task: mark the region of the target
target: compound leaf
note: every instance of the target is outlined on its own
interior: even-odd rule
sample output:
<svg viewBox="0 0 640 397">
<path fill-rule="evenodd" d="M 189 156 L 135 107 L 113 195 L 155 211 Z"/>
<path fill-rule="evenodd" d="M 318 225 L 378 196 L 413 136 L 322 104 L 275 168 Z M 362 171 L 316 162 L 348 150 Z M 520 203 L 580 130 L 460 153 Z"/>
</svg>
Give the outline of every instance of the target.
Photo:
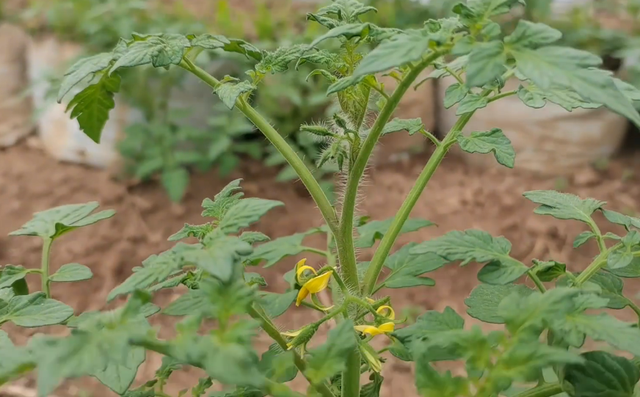
<svg viewBox="0 0 640 397">
<path fill-rule="evenodd" d="M 531 191 L 524 193 L 524 197 L 535 203 L 540 205 L 534 212 L 540 215 L 549 215 L 562 220 L 576 220 L 588 223 L 592 222 L 591 215 L 597 210 L 603 207 L 606 203 L 590 198 L 584 199 L 572 194 L 548 190 L 540 190 L 538 191 Z"/>
<path fill-rule="evenodd" d="M 484 154 L 493 153 L 498 163 L 512 169 L 514 167 L 516 154 L 511 142 L 500 129 L 495 128 L 489 131 L 479 132 L 473 132 L 468 136 L 460 134 L 457 139 L 462 150 L 469 153 L 480 153 Z"/>
<path fill-rule="evenodd" d="M 186 48 L 190 47 L 191 43 L 188 38 L 183 35 L 177 34 L 144 35 L 138 35 L 134 34 L 134 39 L 128 43 L 110 70 L 110 74 L 122 67 L 132 67 L 150 64 L 155 67 L 166 67 L 179 64 L 182 60 Z"/>
<path fill-rule="evenodd" d="M 65 74 L 58 93 L 57 101 L 60 102 L 65 95 L 76 85 L 89 76 L 104 70 L 109 66 L 114 54 L 110 53 L 102 53 L 86 58 L 81 59 L 71 66 L 69 70 Z"/>
<path fill-rule="evenodd" d="M 86 280 L 92 278 L 93 274 L 91 270 L 86 266 L 76 263 L 72 263 L 63 265 L 58 271 L 50 276 L 50 281 L 55 282 L 70 282 Z"/>
<path fill-rule="evenodd" d="M 356 228 L 359 235 L 356 242 L 356 248 L 371 248 L 375 243 L 375 241 L 381 239 L 391 226 L 395 218 L 390 218 L 382 221 L 372 221 Z M 423 228 L 435 225 L 435 224 L 427 220 L 411 218 L 413 219 L 408 219 L 402 227 L 400 233 L 402 234 L 416 231 Z"/>
<path fill-rule="evenodd" d="M 220 233 L 212 233 L 205 238 L 204 245 L 196 249 L 184 252 L 183 257 L 185 262 L 196 266 L 223 282 L 230 281 L 237 269 L 243 257 L 251 254 L 253 248 L 247 243 L 234 236 L 227 236 Z"/>
</svg>

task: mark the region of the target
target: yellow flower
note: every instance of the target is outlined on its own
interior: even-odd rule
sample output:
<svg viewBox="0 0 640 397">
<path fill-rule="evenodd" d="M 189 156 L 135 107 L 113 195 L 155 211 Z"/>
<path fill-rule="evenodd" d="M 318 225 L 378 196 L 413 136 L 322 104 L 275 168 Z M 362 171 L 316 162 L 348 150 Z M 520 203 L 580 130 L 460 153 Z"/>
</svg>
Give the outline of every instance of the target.
<svg viewBox="0 0 640 397">
<path fill-rule="evenodd" d="M 386 322 L 379 326 L 369 325 L 360 325 L 353 327 L 358 331 L 364 334 L 368 334 L 372 336 L 376 336 L 377 335 L 390 333 L 394 331 L 395 325 L 393 322 Z"/>
<path fill-rule="evenodd" d="M 387 305 L 384 305 L 379 307 L 376 311 L 379 314 L 391 320 L 395 320 L 395 312 L 392 307 L 391 307 Z M 386 310 L 386 315 L 385 313 Z"/>
<path fill-rule="evenodd" d="M 299 280 L 304 271 L 310 271 L 316 276 L 308 280 L 304 283 L 299 291 L 296 301 L 296 306 L 299 306 L 304 299 L 310 294 L 316 294 L 327 288 L 330 278 L 334 271 L 329 271 L 318 275 L 315 269 L 305 264 L 307 259 L 303 259 L 296 264 L 296 279 Z"/>
</svg>

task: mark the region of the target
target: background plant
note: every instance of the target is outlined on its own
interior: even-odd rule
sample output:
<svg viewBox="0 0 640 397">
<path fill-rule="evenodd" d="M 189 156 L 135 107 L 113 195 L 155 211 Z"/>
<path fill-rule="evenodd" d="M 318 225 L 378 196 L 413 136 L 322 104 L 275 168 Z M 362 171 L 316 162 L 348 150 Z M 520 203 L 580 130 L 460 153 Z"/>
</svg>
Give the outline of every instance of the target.
<svg viewBox="0 0 640 397">
<path fill-rule="evenodd" d="M 518 1 L 475 0 L 453 6 L 454 17 L 428 21 L 419 29 L 382 28 L 359 17 L 376 9 L 353 0 L 337 0 L 307 17 L 327 29 L 310 44 L 262 51 L 245 41 L 221 36 L 165 34 L 138 36 L 120 42 L 114 51 L 84 59 L 70 69 L 61 85 L 60 98 L 86 77 L 92 82 L 70 102 L 71 117 L 77 117 L 85 133 L 97 142 L 119 83 L 119 69 L 147 65 L 184 69 L 208 83 L 226 106 L 244 115 L 259 129 L 294 169 L 316 203 L 326 223 L 319 228 L 274 240 L 249 228 L 267 212 L 284 204 L 278 201 L 244 197 L 237 179 L 202 204 L 205 224 L 186 226 L 168 239 L 175 241 L 192 238 L 193 243 L 179 242 L 167 251 L 149 258 L 109 294 L 108 300 L 129 295 L 126 305 L 111 312 L 84 313 L 75 318 L 59 309 L 54 321 L 40 305 L 10 305 L 20 287 L 5 287 L 0 319 L 25 325 L 21 310 L 26 306 L 30 326 L 62 322 L 73 329 L 68 337 L 38 337 L 19 348 L 3 337 L 1 379 L 8 380 L 37 367 L 39 395 L 47 395 L 62 379 L 90 374 L 121 395 L 165 396 L 163 387 L 173 371 L 189 365 L 203 369 L 207 375 L 191 391 L 201 396 L 215 381 L 226 387 L 222 395 L 294 396 L 287 383 L 299 373 L 308 380 L 307 396 L 379 396 L 383 379 L 380 371 L 390 355 L 415 363 L 417 391 L 424 396 L 550 396 L 566 393 L 573 396 L 634 396 L 640 373 L 636 362 L 603 350 L 585 351 L 585 340 L 596 341 L 635 356 L 640 345 L 639 325 L 617 320 L 609 311 L 629 308 L 640 315 L 638 305 L 623 294 L 622 278 L 637 277 L 640 246 L 640 220 L 605 208 L 605 202 L 552 191 L 527 191 L 524 197 L 538 205 L 536 213 L 584 223 L 586 230 L 575 239 L 574 247 L 593 239 L 601 251 L 588 266 L 568 265 L 544 257 L 528 265 L 510 256 L 511 242 L 479 230 L 454 231 L 429 241 L 408 244 L 391 254 L 397 236 L 434 224 L 408 216 L 449 149 L 456 144 L 466 152 L 492 154 L 500 164 L 513 168 L 516 154 L 501 130 L 460 133 L 475 111 L 503 98 L 516 95 L 527 105 L 538 109 L 550 101 L 568 108 L 605 106 L 640 125 L 640 118 L 631 101 L 640 99 L 639 91 L 599 68 L 602 59 L 587 52 L 555 45 L 562 33 L 543 24 L 522 21 L 506 36 L 492 18 L 509 12 Z M 315 64 L 340 108 L 327 123 L 300 127 L 326 140 L 320 160 L 334 163 L 347 181 L 338 206 L 330 202 L 302 158 L 248 101 L 268 73 L 294 72 L 289 67 L 306 62 Z M 397 214 L 388 220 L 371 220 L 356 213 L 355 205 L 361 180 L 379 136 L 405 130 L 430 140 L 437 146 Z M 485 264 L 478 274 L 480 283 L 467 300 L 468 314 L 486 323 L 505 325 L 499 331 L 485 332 L 479 327 L 465 327 L 463 318 L 450 308 L 428 312 L 406 326 L 383 291 L 388 288 L 429 287 L 436 282 L 426 274 L 453 262 Z M 458 81 L 447 89 L 445 104 L 458 104 L 458 122 L 441 142 L 423 127 L 420 120 L 390 119 L 401 98 L 427 66 L 436 68 L 429 78 L 451 75 Z M 39 214 L 14 234 L 42 236 L 45 259 L 54 236 L 105 217 L 63 207 Z M 247 81 L 227 76 L 217 79 L 193 63 L 200 50 L 239 52 L 256 61 Z M 182 316 L 174 338 L 160 338 L 144 319 L 160 310 L 149 303 L 153 291 L 185 285 L 189 291 L 161 311 L 163 315 Z M 250 269 L 255 266 L 273 267 L 285 257 L 304 253 L 319 255 L 327 265 L 313 267 L 303 259 L 284 276 L 290 287 L 282 293 L 264 292 L 265 280 Z M 294 304 L 321 313 L 319 320 L 283 333 L 273 322 Z M 129 390 L 146 348 L 166 356 L 155 377 L 138 388 Z M 602 234 L 592 214 L 601 213 L 610 222 L 624 227 L 624 234 Z M 261 357 L 251 345 L 259 327 L 275 342 Z M 437 370 L 434 363 L 455 360 L 465 364 L 465 377 Z M 307 346 L 329 320 L 338 323 L 318 347 Z M 386 72 L 398 80 L 397 89 L 388 94 L 376 76 Z M 321 249 L 307 245 L 306 236 L 323 233 L 328 244 Z M 378 245 L 370 262 L 358 261 L 356 250 Z M 513 75 L 522 82 L 518 90 L 503 91 L 504 82 Z M 370 343 L 373 338 L 388 338 L 391 346 L 378 352 Z M 325 40 L 341 43 L 338 51 L 323 49 Z M 533 281 L 535 289 L 515 283 L 525 277 Z M 318 296 L 329 287 L 331 303 Z M 44 259 L 41 272 L 46 280 L 48 262 Z M 360 384 L 362 374 L 368 375 L 370 383 Z M 204 321 L 214 319 L 216 325 L 204 327 Z"/>
</svg>

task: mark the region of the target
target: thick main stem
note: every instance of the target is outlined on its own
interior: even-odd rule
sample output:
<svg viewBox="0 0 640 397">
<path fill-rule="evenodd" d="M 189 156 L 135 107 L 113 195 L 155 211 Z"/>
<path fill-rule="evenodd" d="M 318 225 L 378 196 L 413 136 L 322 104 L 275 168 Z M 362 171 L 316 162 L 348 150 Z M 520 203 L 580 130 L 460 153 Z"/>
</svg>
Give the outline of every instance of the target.
<svg viewBox="0 0 640 397">
<path fill-rule="evenodd" d="M 436 149 L 423 169 L 410 192 L 397 213 L 391 226 L 382 239 L 371 261 L 364 280 L 363 291 L 364 296 L 370 295 L 374 289 L 385 260 L 388 256 L 403 226 L 426 186 L 452 145 L 456 142 L 457 137 L 474 113 L 472 112 L 462 115 L 441 143 Z"/>
<path fill-rule="evenodd" d="M 361 148 L 357 157 L 349 173 L 345 194 L 342 205 L 339 236 L 340 240 L 339 249 L 340 264 L 347 283 L 350 287 L 359 289 L 357 274 L 355 251 L 353 235 L 355 208 L 359 185 L 370 157 L 383 130 L 404 95 L 422 71 L 443 54 L 439 52 L 434 52 L 411 70 L 405 77 L 383 107 Z"/>
<path fill-rule="evenodd" d="M 359 397 L 360 393 L 360 375 L 361 359 L 359 350 L 357 348 L 350 352 L 346 358 L 346 368 L 342 374 L 342 388 L 341 386 L 342 397 Z"/>
<path fill-rule="evenodd" d="M 52 243 L 52 239 L 48 238 L 43 240 L 42 256 L 41 261 L 41 280 L 42 290 L 45 294 L 47 298 L 51 298 L 49 276 L 50 254 Z"/>
<path fill-rule="evenodd" d="M 326 223 L 335 235 L 338 231 L 338 224 L 336 212 L 318 182 L 304 163 L 297 154 L 280 134 L 273 128 L 269 122 L 250 105 L 240 97 L 236 103 L 236 108 L 240 110 L 265 136 L 281 154 L 296 172 L 300 179 L 307 189 L 321 212 Z M 192 73 L 210 86 L 215 89 L 220 85 L 220 82 L 201 68 L 189 61 L 183 60 L 180 66 Z"/>
</svg>

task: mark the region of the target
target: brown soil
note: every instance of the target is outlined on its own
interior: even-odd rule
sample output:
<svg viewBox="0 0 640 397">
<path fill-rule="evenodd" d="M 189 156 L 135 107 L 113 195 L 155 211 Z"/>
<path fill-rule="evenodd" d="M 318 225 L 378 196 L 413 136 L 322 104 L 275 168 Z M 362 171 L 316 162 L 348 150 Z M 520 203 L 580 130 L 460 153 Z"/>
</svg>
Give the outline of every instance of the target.
<svg viewBox="0 0 640 397">
<path fill-rule="evenodd" d="M 159 185 L 147 184 L 128 188 L 112 180 L 104 172 L 78 166 L 58 163 L 37 150 L 22 145 L 0 152 L 0 264 L 22 264 L 28 267 L 39 266 L 41 243 L 35 238 L 10 238 L 6 235 L 28 220 L 33 212 L 64 204 L 97 201 L 105 208 L 113 208 L 118 212 L 114 218 L 64 236 L 55 246 L 53 252 L 53 270 L 66 263 L 77 262 L 92 267 L 94 279 L 78 284 L 53 286 L 53 296 L 72 306 L 78 312 L 103 308 L 107 293 L 130 274 L 130 270 L 148 256 L 171 247 L 166 238 L 186 223 L 200 223 L 200 204 L 205 197 L 212 197 L 232 178 L 222 180 L 214 173 L 195 175 L 183 205 L 171 205 Z M 579 223 L 538 216 L 532 213 L 534 206 L 521 196 L 524 191 L 535 189 L 552 189 L 563 183 L 566 191 L 609 201 L 609 208 L 627 212 L 640 211 L 640 187 L 635 172 L 640 171 L 640 159 L 628 156 L 614 161 L 603 171 L 587 169 L 570 180 L 543 179 L 514 171 L 486 171 L 471 169 L 456 157 L 447 158 L 413 212 L 413 216 L 431 220 L 440 225 L 401 237 L 398 246 L 411 241 L 422 241 L 455 229 L 479 228 L 506 237 L 513 243 L 513 256 L 522 260 L 551 258 L 568 263 L 574 271 L 585 267 L 597 250 L 590 244 L 579 250 L 572 250 L 572 240 L 585 228 Z M 255 163 L 247 162 L 231 178 L 243 177 L 246 195 L 282 200 L 287 205 L 270 213 L 258 226 L 259 230 L 274 238 L 309 229 L 320 224 L 321 219 L 311 200 L 302 194 L 299 184 L 280 184 L 273 182 L 274 172 Z M 368 177 L 359 203 L 359 212 L 380 220 L 393 217 L 429 154 L 422 154 L 407 161 L 372 171 Z M 477 264 L 461 268 L 452 265 L 434 273 L 438 286 L 390 292 L 395 307 L 417 306 L 422 311 L 450 306 L 464 313 L 464 299 L 476 284 Z M 399 395 L 415 395 L 410 366 L 391 358 L 385 370 L 385 389 Z M 59 395 L 74 395 L 88 388 L 95 397 L 112 394 L 89 379 L 71 383 L 59 391 Z M 289 258 L 268 274 L 269 288 L 277 291 L 286 288 L 280 276 L 295 263 L 296 258 Z M 201 374 L 191 371 L 173 377 L 168 390 L 173 395 L 191 384 Z M 283 329 L 294 329 L 310 318 L 305 310 L 295 310 L 278 321 Z M 158 357 L 151 356 L 140 372 L 140 379 L 148 378 L 159 365 Z M 15 342 L 22 343 L 32 331 L 8 327 Z M 157 297 L 160 304 L 176 297 L 169 292 Z M 367 260 L 371 255 L 370 251 L 360 252 L 360 259 Z M 262 338 L 257 343 L 264 350 L 269 342 Z M 297 378 L 293 385 L 304 388 L 304 382 Z M 166 320 L 156 321 L 156 325 L 167 325 Z M 603 223 L 603 230 L 614 230 Z M 311 241 L 321 247 L 322 241 Z"/>
</svg>

